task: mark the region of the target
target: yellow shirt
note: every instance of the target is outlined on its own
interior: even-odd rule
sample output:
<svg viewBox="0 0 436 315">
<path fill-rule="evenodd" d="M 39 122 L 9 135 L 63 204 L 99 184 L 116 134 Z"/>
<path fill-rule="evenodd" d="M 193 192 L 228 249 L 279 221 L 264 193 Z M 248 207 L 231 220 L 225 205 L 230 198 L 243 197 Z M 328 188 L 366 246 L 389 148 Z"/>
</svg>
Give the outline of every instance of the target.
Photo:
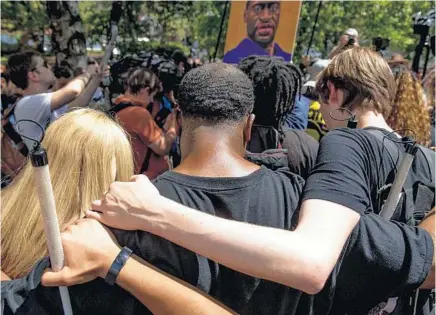
<svg viewBox="0 0 436 315">
<path fill-rule="evenodd" d="M 321 139 L 327 132 L 328 131 L 325 125 L 325 122 L 320 111 L 320 103 L 316 101 L 312 101 L 309 108 L 308 119 L 308 123 L 306 131 L 306 132 L 319 142 Z"/>
</svg>

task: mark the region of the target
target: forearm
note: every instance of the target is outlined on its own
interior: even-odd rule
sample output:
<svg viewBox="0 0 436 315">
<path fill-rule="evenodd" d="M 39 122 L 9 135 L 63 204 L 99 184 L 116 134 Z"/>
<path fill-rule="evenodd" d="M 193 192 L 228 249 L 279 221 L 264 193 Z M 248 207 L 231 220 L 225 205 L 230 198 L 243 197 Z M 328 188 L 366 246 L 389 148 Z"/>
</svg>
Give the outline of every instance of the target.
<svg viewBox="0 0 436 315">
<path fill-rule="evenodd" d="M 322 261 L 317 245 L 312 242 L 313 238 L 303 239 L 299 233 L 265 227 L 257 226 L 235 221 L 218 218 L 183 206 L 164 198 L 161 203 L 163 209 L 161 216 L 144 221 L 144 229 L 160 236 L 233 269 L 252 276 L 277 282 L 312 294 L 317 292 L 321 289 L 318 284 L 324 281 L 316 277 L 324 273 L 318 272 Z"/>
<path fill-rule="evenodd" d="M 91 75 L 87 72 L 86 72 L 81 75 L 75 78 L 66 85 L 63 89 L 64 90 L 71 93 L 75 95 L 75 97 L 79 96 L 84 90 L 91 78 Z"/>
<path fill-rule="evenodd" d="M 132 294 L 142 303 L 149 308 L 153 314 L 190 314 L 194 315 L 207 314 L 227 315 L 235 313 L 229 310 L 224 306 L 196 288 L 185 283 L 184 282 L 161 271 L 135 256 L 133 256 L 127 262 L 121 271 L 117 279 L 117 284 Z"/>
<path fill-rule="evenodd" d="M 168 132 L 163 131 L 161 137 L 156 141 L 151 144 L 150 147 L 156 154 L 161 155 L 167 154 L 170 150 L 172 145 L 175 140 L 176 136 L 175 130 L 170 129 Z"/>
<path fill-rule="evenodd" d="M 334 48 L 330 53 L 329 52 L 328 59 L 332 59 L 335 56 L 341 51 L 343 47 L 342 45 L 339 45 L 335 47 Z"/>
<path fill-rule="evenodd" d="M 433 208 L 427 215 L 425 219 L 423 221 L 418 227 L 422 228 L 427 231 L 430 235 L 433 242 L 433 247 L 435 243 L 435 208 Z M 435 288 L 435 284 L 436 280 L 435 274 L 436 270 L 435 265 L 435 253 L 433 253 L 433 257 L 431 269 L 426 279 L 422 285 L 421 284 L 420 289 L 431 289 Z"/>
<path fill-rule="evenodd" d="M 98 87 L 102 79 L 98 76 L 93 76 L 89 83 L 86 86 L 82 93 L 75 99 L 70 103 L 68 104 L 69 108 L 80 107 L 84 107 L 88 105 L 93 96 L 95 91 Z"/>
</svg>

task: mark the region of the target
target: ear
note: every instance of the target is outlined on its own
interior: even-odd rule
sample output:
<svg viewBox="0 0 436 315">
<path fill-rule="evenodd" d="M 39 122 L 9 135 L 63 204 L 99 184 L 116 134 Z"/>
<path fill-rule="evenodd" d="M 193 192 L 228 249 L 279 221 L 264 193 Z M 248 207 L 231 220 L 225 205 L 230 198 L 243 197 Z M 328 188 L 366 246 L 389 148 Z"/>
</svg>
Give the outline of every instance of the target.
<svg viewBox="0 0 436 315">
<path fill-rule="evenodd" d="M 245 9 L 244 12 L 243 18 L 245 25 L 247 22 L 247 9 Z"/>
<path fill-rule="evenodd" d="M 35 72 L 35 71 L 33 72 L 28 72 L 28 80 L 31 81 L 38 81 L 38 76 Z"/>
<path fill-rule="evenodd" d="M 251 132 L 255 116 L 254 114 L 250 114 L 247 119 L 246 122 L 243 133 L 244 139 L 244 143 L 247 144 L 251 139 Z"/>
<path fill-rule="evenodd" d="M 149 96 L 150 93 L 149 92 L 150 88 L 148 87 L 144 88 L 143 88 L 139 90 L 139 94 L 143 95 L 144 97 L 144 95 Z"/>
</svg>

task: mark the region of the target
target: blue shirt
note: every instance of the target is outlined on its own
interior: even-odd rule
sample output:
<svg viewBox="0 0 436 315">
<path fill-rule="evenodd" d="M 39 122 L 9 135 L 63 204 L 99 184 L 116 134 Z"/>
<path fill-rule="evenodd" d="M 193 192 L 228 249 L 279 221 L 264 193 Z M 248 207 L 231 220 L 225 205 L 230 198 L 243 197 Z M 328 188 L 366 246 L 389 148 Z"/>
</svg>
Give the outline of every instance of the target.
<svg viewBox="0 0 436 315">
<path fill-rule="evenodd" d="M 306 130 L 308 123 L 308 116 L 311 100 L 304 96 L 299 97 L 297 96 L 294 107 L 287 113 L 283 123 L 283 130 L 291 129 L 300 130 Z"/>
<path fill-rule="evenodd" d="M 239 63 L 240 59 L 247 57 L 251 55 L 257 55 L 266 56 L 269 54 L 263 48 L 249 38 L 245 38 L 244 40 L 240 42 L 238 46 L 231 50 L 226 53 L 223 58 L 223 63 L 235 64 Z M 276 42 L 274 45 L 274 56 L 283 58 L 285 61 L 290 62 L 292 57 L 290 53 L 285 52 Z"/>
</svg>

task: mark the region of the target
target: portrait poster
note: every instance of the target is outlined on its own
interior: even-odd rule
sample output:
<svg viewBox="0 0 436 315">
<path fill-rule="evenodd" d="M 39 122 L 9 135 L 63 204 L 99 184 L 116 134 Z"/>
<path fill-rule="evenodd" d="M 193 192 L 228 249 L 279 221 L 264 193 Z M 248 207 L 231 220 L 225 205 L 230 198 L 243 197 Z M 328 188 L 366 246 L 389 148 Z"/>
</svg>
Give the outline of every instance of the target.
<svg viewBox="0 0 436 315">
<path fill-rule="evenodd" d="M 283 58 L 286 61 L 291 61 L 296 37 L 301 6 L 301 1 L 232 1 L 230 11 L 227 34 L 224 52 L 223 62 L 233 64 L 237 64 L 241 58 L 251 55 L 272 55 Z"/>
</svg>

